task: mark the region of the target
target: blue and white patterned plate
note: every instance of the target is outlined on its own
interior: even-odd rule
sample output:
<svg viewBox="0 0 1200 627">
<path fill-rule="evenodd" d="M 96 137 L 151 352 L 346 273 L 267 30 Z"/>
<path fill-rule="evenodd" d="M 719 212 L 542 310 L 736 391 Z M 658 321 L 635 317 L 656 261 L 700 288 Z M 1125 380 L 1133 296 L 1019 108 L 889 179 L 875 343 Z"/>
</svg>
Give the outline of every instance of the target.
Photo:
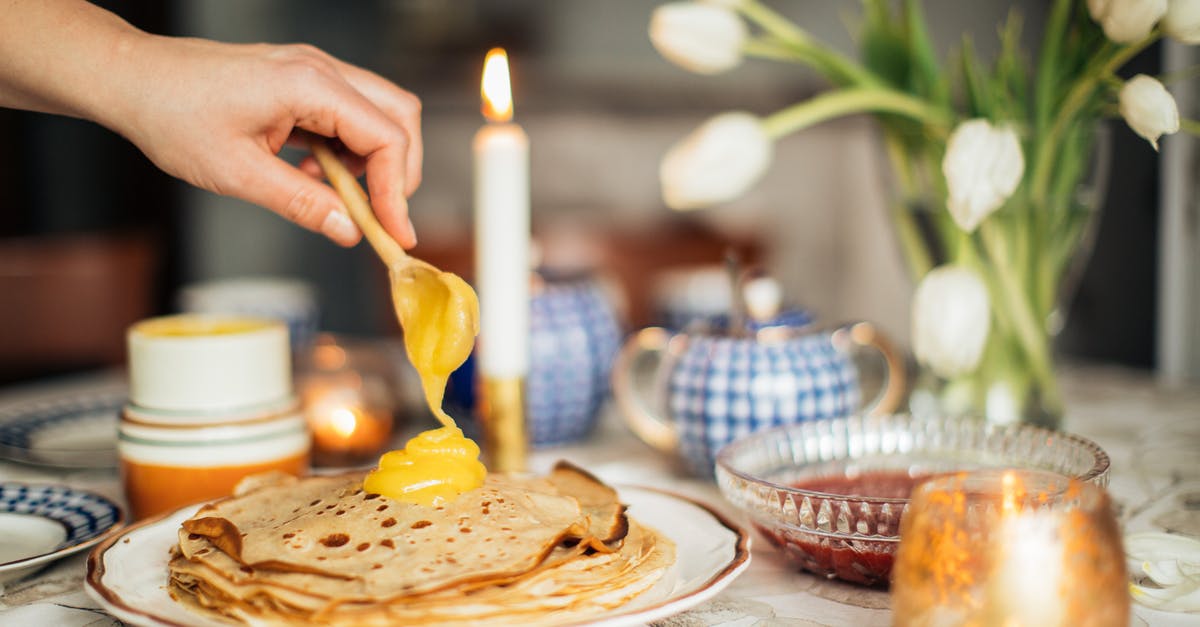
<svg viewBox="0 0 1200 627">
<path fill-rule="evenodd" d="M 0 457 L 27 463 L 60 467 L 85 468 L 115 467 L 117 463 L 116 438 L 119 415 L 127 397 L 127 390 L 124 385 L 114 385 L 82 394 L 63 396 L 0 406 Z"/>
<path fill-rule="evenodd" d="M 0 486 L 0 582 L 10 581 L 21 577 L 55 560 L 90 547 L 121 526 L 124 519 L 122 511 L 115 503 L 100 495 L 59 485 L 44 485 L 4 482 Z"/>
</svg>

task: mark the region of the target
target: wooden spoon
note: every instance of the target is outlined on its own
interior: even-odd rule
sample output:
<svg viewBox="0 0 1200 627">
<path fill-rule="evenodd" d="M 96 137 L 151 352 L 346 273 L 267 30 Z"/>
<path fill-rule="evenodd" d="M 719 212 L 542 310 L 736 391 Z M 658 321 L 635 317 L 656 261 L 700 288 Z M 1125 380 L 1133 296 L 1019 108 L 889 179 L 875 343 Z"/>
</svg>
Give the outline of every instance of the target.
<svg viewBox="0 0 1200 627">
<path fill-rule="evenodd" d="M 411 256 L 386 232 L 373 211 L 366 192 L 325 143 L 315 141 L 310 143 L 313 154 L 325 175 L 345 203 L 350 217 L 358 226 L 370 244 L 389 268 L 393 303 L 401 327 L 409 359 L 421 378 L 427 402 L 437 418 L 449 428 L 455 423 L 440 407 L 449 375 L 461 365 L 471 353 L 478 330 L 479 310 L 477 295 L 468 284 L 455 274 L 441 271 L 426 262 Z"/>
</svg>

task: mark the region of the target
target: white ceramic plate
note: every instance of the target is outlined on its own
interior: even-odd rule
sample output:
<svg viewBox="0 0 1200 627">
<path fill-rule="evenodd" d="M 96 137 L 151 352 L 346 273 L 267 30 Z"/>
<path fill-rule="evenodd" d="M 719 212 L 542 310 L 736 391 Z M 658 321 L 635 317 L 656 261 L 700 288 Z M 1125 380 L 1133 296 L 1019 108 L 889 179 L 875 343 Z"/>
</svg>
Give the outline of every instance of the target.
<svg viewBox="0 0 1200 627">
<path fill-rule="evenodd" d="M 749 565 L 750 557 L 747 533 L 704 505 L 676 495 L 652 489 L 624 486 L 618 490 L 631 515 L 665 534 L 676 543 L 677 559 L 670 589 L 654 590 L 624 607 L 593 617 L 587 624 L 614 627 L 638 625 L 676 614 L 710 599 L 726 586 Z M 177 541 L 177 529 L 199 506 L 191 506 L 166 516 L 142 522 L 107 540 L 94 549 L 88 560 L 86 590 L 109 613 L 128 624 L 142 626 L 171 626 L 218 627 L 224 624 L 192 613 L 171 599 L 166 589 L 168 551 Z"/>
<path fill-rule="evenodd" d="M 56 397 L 0 406 L 0 457 L 26 463 L 59 467 L 85 468 L 116 467 L 117 426 L 121 409 L 126 402 L 127 390 L 123 383 L 79 395 Z"/>
<path fill-rule="evenodd" d="M 0 486 L 0 582 L 11 581 L 27 575 L 53 561 L 97 544 L 106 535 L 121 525 L 124 518 L 119 507 L 103 496 L 63 486 L 2 482 Z"/>
</svg>

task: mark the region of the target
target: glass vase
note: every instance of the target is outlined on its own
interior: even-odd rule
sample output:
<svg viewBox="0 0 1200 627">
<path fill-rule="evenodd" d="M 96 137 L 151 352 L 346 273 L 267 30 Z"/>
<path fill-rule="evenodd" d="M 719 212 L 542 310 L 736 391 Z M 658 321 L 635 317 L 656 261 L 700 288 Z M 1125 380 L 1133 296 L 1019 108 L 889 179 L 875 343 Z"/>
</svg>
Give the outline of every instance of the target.
<svg viewBox="0 0 1200 627">
<path fill-rule="evenodd" d="M 1054 429 L 1060 428 L 1065 407 L 1059 385 L 1054 340 L 1065 324 L 1067 307 L 1092 251 L 1101 202 L 1107 182 L 1111 151 L 1108 128 L 1100 125 L 1073 139 L 1080 156 L 1072 167 L 1065 165 L 1051 168 L 1046 183 L 1034 183 L 1029 168 L 1015 194 L 972 233 L 962 232 L 947 212 L 939 154 L 904 149 L 915 143 L 889 140 L 889 156 L 899 198 L 891 208 L 895 230 L 915 282 L 930 269 L 946 264 L 959 264 L 976 271 L 987 287 L 992 311 L 987 342 L 979 363 L 972 371 L 947 380 L 919 364 L 909 407 L 914 414 L 927 415 L 933 413 L 968 416 L 1000 424 L 1023 423 Z M 1026 153 L 1037 152 L 1036 146 L 1026 146 Z M 1030 191 L 1045 188 L 1044 194 Z"/>
</svg>

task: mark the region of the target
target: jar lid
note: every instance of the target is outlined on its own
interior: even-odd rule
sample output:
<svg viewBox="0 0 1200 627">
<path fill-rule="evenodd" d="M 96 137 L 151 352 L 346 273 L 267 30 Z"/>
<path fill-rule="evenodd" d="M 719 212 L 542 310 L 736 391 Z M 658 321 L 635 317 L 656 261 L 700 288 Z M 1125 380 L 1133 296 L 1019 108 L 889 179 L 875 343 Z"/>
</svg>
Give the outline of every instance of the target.
<svg viewBox="0 0 1200 627">
<path fill-rule="evenodd" d="M 186 314 L 148 319 L 130 326 L 127 336 L 129 359 L 130 403 L 150 409 L 201 411 L 224 411 L 276 402 L 292 395 L 291 362 L 287 328 L 281 321 L 241 316 Z"/>
</svg>

